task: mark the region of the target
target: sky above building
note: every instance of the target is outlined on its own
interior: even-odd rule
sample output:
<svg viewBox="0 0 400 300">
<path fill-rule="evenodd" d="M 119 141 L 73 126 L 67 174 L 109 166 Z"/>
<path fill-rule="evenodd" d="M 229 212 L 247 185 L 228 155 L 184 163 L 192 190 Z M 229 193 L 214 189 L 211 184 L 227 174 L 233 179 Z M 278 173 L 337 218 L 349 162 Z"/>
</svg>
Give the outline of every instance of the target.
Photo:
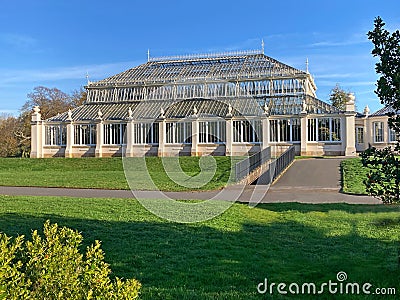
<svg viewBox="0 0 400 300">
<path fill-rule="evenodd" d="M 309 70 L 316 82 L 318 98 L 328 102 L 331 89 L 338 83 L 344 89 L 355 93 L 357 107 L 360 112 L 367 104 L 373 112 L 382 106 L 374 93 L 377 77 L 374 67 L 376 60 L 370 53 L 373 47 L 366 34 L 373 26 L 374 17 L 380 15 L 386 23 L 389 31 L 400 29 L 400 2 L 395 0 L 375 1 L 368 0 L 360 1 L 297 1 L 293 0 L 277 1 L 208 1 L 133 1 L 73 0 L 65 1 L 43 0 L 21 0 L 17 1 L 2 1 L 0 13 L 0 113 L 18 114 L 20 109 L 36 86 L 56 87 L 68 93 L 78 89 L 86 84 L 86 74 L 93 81 L 100 80 L 146 62 L 148 48 L 152 57 L 160 56 L 261 49 L 261 39 L 265 44 L 265 54 L 291 66 L 305 70 L 307 57 L 309 61 Z"/>
</svg>

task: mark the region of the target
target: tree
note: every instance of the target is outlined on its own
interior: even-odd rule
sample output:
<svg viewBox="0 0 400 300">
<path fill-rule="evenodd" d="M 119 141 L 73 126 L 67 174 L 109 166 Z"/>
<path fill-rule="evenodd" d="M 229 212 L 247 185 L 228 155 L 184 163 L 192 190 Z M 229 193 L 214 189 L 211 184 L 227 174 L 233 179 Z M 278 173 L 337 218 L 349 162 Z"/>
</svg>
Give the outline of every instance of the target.
<svg viewBox="0 0 400 300">
<path fill-rule="evenodd" d="M 381 75 L 377 82 L 377 87 L 376 92 L 382 104 L 392 107 L 395 112 L 400 112 L 400 34 L 399 29 L 392 33 L 384 29 L 385 24 L 379 16 L 374 20 L 374 30 L 368 32 L 368 39 L 370 39 L 374 45 L 374 49 L 372 51 L 372 55 L 380 60 L 376 63 L 375 68 L 376 72 Z M 389 114 L 389 124 L 398 134 L 400 131 L 400 117 L 393 112 Z"/>
<path fill-rule="evenodd" d="M 331 105 L 343 111 L 346 109 L 346 104 L 349 100 L 349 92 L 344 91 L 340 86 L 341 85 L 337 84 L 336 85 L 331 91 L 330 95 L 330 99 Z"/>
<path fill-rule="evenodd" d="M 40 86 L 34 88 L 33 92 L 27 95 L 28 99 L 23 106 L 19 118 L 19 126 L 15 128 L 14 133 L 17 138 L 21 156 L 27 156 L 30 151 L 30 146 L 31 124 L 30 125 L 32 111 L 34 106 L 39 106 L 41 111 L 42 118 L 46 119 L 81 105 L 87 100 L 87 92 L 82 88 L 75 90 L 69 95 L 56 88 L 51 88 Z"/>
<path fill-rule="evenodd" d="M 82 87 L 78 90 L 74 90 L 71 95 L 71 100 L 73 107 L 77 107 L 83 105 L 85 101 L 86 103 L 87 97 L 87 91 L 83 88 Z"/>
<path fill-rule="evenodd" d="M 0 118 L 0 157 L 18 156 L 19 154 L 18 144 L 18 140 L 14 133 L 15 128 L 19 127 L 18 119 L 10 115 L 1 115 Z"/>
<path fill-rule="evenodd" d="M 384 28 L 385 24 L 381 18 L 377 17 L 374 22 L 374 30 L 367 33 L 368 37 L 374 45 L 372 56 L 380 58 L 375 67 L 376 72 L 381 75 L 377 82 L 377 88 L 375 92 L 383 105 L 393 108 L 393 112 L 389 113 L 389 125 L 399 136 L 400 130 L 400 116 L 395 113 L 400 111 L 400 34 L 398 30 L 392 34 Z M 396 203 L 400 202 L 400 160 L 399 158 L 400 144 L 398 140 L 396 147 L 387 147 L 381 150 L 372 147 L 361 153 L 363 166 L 370 168 L 365 182 L 366 188 L 369 194 L 381 199 L 385 203 Z"/>
<path fill-rule="evenodd" d="M 28 100 L 24 104 L 21 109 L 20 115 L 16 117 L 8 115 L 0 115 L 0 157 L 15 156 L 20 156 L 24 157 L 29 156 L 30 151 L 31 119 L 32 111 L 34 106 L 39 106 L 41 110 L 42 118 L 46 119 L 81 105 L 87 100 L 87 92 L 82 88 L 75 90 L 70 94 L 65 93 L 58 89 L 39 86 L 34 88 L 33 92 L 27 95 Z"/>
<path fill-rule="evenodd" d="M 34 106 L 39 106 L 41 110 L 42 118 L 46 119 L 68 110 L 69 109 L 75 107 L 71 96 L 67 94 L 56 88 L 50 88 L 39 86 L 35 87 L 33 92 L 28 94 L 27 96 L 29 100 L 24 104 L 21 110 L 23 112 L 31 112 Z"/>
</svg>

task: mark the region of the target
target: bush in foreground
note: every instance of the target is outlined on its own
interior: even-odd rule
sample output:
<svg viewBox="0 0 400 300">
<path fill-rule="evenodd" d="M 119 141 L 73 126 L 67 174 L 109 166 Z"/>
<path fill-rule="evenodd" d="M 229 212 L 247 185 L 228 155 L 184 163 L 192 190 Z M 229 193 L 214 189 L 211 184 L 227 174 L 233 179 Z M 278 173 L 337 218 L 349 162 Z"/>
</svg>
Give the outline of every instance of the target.
<svg viewBox="0 0 400 300">
<path fill-rule="evenodd" d="M 383 149 L 377 149 L 373 147 L 361 153 L 363 167 L 369 167 L 369 172 L 367 175 L 367 179 L 364 180 L 368 194 L 380 199 L 384 204 L 400 203 L 400 160 L 397 153 L 391 147 L 387 147 Z"/>
<path fill-rule="evenodd" d="M 109 265 L 104 262 L 104 253 L 101 249 L 99 241 L 88 247 L 85 256 L 78 251 L 82 241 L 82 236 L 76 231 L 46 221 L 44 225 L 44 239 L 40 236 L 36 230 L 32 232 L 32 241 L 25 241 L 23 236 L 12 238 L 0 232 L 0 299 L 125 299 L 137 299 L 141 285 L 136 279 L 122 280 L 118 278 L 112 281 L 109 277 L 111 271 Z"/>
</svg>

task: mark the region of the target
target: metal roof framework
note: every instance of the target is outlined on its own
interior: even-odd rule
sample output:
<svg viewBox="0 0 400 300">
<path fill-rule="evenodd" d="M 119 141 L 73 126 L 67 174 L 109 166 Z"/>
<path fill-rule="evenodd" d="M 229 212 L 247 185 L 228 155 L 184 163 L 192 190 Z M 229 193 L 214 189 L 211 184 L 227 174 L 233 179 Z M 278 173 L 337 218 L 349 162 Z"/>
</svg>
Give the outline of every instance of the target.
<svg viewBox="0 0 400 300">
<path fill-rule="evenodd" d="M 316 86 L 310 73 L 289 66 L 265 55 L 261 51 L 253 50 L 230 53 L 151 58 L 146 63 L 100 81 L 87 83 L 88 99 L 84 105 L 72 110 L 71 114 L 73 121 L 88 121 L 97 119 L 100 113 L 103 120 L 127 120 L 129 110 L 132 118 L 137 119 L 157 119 L 163 110 L 167 118 L 180 118 L 190 116 L 194 107 L 202 114 L 222 117 L 226 116 L 229 105 L 233 108 L 234 116 L 261 116 L 266 108 L 269 115 L 295 115 L 305 110 L 309 113 L 316 114 L 338 113 L 340 111 L 315 97 Z M 69 117 L 67 112 L 47 119 L 51 122 L 65 122 Z"/>
</svg>

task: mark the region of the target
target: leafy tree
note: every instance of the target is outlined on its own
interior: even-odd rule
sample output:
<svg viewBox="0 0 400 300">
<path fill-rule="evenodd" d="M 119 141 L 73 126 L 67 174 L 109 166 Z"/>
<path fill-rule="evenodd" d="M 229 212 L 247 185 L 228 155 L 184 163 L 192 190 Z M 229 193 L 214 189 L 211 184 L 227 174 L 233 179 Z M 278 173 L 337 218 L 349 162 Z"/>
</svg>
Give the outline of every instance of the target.
<svg viewBox="0 0 400 300">
<path fill-rule="evenodd" d="M 331 105 L 339 109 L 340 110 L 344 111 L 346 107 L 345 106 L 346 104 L 349 100 L 349 93 L 345 91 L 341 88 L 339 84 L 335 84 L 337 85 L 331 90 L 330 97 L 330 99 Z"/>
<path fill-rule="evenodd" d="M 377 73 L 381 75 L 377 82 L 377 87 L 376 92 L 382 104 L 392 107 L 395 112 L 400 112 L 400 34 L 399 29 L 392 33 L 384 28 L 385 24 L 381 18 L 377 17 L 374 22 L 374 30 L 367 33 L 368 37 L 374 45 L 374 49 L 372 51 L 372 55 L 379 58 L 379 60 L 376 64 L 375 69 Z M 393 112 L 389 114 L 389 124 L 396 132 L 400 132 L 400 117 Z"/>
<path fill-rule="evenodd" d="M 394 151 L 389 147 L 382 149 L 371 148 L 361 153 L 362 161 L 363 166 L 368 167 L 369 171 L 364 182 L 367 193 L 380 199 L 384 203 L 389 204 L 398 202 L 400 198 L 400 162 Z"/>
<path fill-rule="evenodd" d="M 392 33 L 384 29 L 385 24 L 381 18 L 377 17 L 374 22 L 374 30 L 367 33 L 368 37 L 374 45 L 372 55 L 379 58 L 375 68 L 377 73 L 381 75 L 378 80 L 376 92 L 382 104 L 393 108 L 394 112 L 389 113 L 389 125 L 399 136 L 400 130 L 400 116 L 395 113 L 400 111 L 400 34 L 398 30 Z M 390 147 L 380 150 L 371 147 L 362 153 L 362 161 L 363 165 L 369 168 L 369 173 L 367 178 L 364 182 L 367 190 L 369 194 L 381 199 L 385 203 L 396 203 L 400 202 L 400 161 L 399 157 L 400 145 L 398 140 L 396 147 Z"/>
</svg>

